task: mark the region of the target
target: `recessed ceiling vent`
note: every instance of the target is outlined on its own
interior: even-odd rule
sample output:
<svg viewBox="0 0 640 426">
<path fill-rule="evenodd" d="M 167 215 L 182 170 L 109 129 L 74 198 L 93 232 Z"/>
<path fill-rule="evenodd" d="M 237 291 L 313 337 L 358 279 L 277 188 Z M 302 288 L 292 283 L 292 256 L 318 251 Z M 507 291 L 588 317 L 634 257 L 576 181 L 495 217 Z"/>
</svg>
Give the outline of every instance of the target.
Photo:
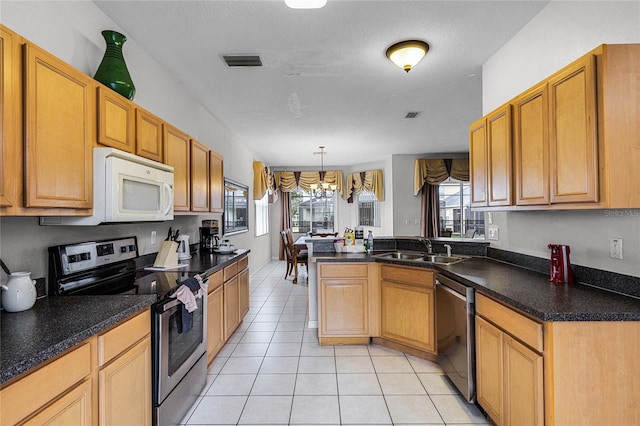
<svg viewBox="0 0 640 426">
<path fill-rule="evenodd" d="M 222 55 L 223 59 L 228 67 L 262 67 L 262 63 L 261 59 L 259 55 Z"/>
<path fill-rule="evenodd" d="M 410 119 L 416 118 L 420 113 L 421 112 L 408 112 L 405 117 L 405 118 Z"/>
</svg>

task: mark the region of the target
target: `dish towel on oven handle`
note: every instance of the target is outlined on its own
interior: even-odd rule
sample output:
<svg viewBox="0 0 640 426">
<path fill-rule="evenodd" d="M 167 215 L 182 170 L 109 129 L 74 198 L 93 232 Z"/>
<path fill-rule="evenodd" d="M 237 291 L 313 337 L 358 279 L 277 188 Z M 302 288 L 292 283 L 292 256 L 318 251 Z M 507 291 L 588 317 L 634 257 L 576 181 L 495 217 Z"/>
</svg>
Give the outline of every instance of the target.
<svg viewBox="0 0 640 426">
<path fill-rule="evenodd" d="M 196 299 L 203 297 L 204 294 L 207 294 L 207 283 L 203 281 L 200 275 L 196 275 L 183 281 L 182 280 L 181 284 L 171 297 L 176 298 L 181 302 L 181 313 L 176 318 L 178 333 L 185 333 L 191 330 L 193 323 L 193 316 L 192 312 L 198 308 Z"/>
</svg>

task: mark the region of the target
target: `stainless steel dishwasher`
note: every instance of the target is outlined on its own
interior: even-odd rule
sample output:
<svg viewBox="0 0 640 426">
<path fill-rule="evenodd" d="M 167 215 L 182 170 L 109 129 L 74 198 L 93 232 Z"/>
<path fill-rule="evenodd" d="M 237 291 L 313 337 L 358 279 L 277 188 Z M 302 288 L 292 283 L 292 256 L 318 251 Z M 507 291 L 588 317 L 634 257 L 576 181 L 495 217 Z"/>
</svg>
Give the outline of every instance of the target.
<svg viewBox="0 0 640 426">
<path fill-rule="evenodd" d="M 475 402 L 475 323 L 474 319 L 475 311 L 475 300 L 474 289 L 440 274 L 436 274 L 436 316 L 438 359 L 439 364 L 449 378 L 462 394 L 468 402 Z"/>
</svg>

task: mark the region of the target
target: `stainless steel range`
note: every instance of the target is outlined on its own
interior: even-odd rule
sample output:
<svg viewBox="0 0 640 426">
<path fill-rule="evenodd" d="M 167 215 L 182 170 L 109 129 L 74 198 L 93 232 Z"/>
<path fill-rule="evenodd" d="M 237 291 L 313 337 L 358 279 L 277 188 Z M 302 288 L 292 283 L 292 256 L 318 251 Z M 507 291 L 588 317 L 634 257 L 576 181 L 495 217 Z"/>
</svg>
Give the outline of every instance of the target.
<svg viewBox="0 0 640 426">
<path fill-rule="evenodd" d="M 205 297 L 196 299 L 197 307 L 190 318 L 189 327 L 184 327 L 183 304 L 172 296 L 184 282 L 195 274 L 183 272 L 154 272 L 137 270 L 138 250 L 136 236 L 117 239 L 94 241 L 49 247 L 49 267 L 48 296 L 83 295 L 157 294 L 157 302 L 153 305 L 151 318 L 152 356 L 153 422 L 157 425 L 173 425 L 179 423 L 193 404 L 206 383 L 206 315 L 207 305 Z"/>
</svg>

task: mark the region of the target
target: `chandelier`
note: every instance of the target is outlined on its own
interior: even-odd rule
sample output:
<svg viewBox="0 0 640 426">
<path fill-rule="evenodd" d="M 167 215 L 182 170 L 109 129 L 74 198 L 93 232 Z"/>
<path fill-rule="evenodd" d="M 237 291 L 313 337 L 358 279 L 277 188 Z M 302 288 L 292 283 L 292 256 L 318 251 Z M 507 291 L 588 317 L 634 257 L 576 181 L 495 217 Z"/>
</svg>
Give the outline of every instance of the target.
<svg viewBox="0 0 640 426">
<path fill-rule="evenodd" d="M 319 172 L 319 176 L 320 180 L 319 184 L 311 184 L 310 186 L 311 192 L 313 196 L 319 199 L 324 198 L 329 198 L 333 197 L 333 195 L 337 188 L 337 184 L 330 184 L 325 181 L 325 175 L 323 158 L 326 153 L 324 150 L 326 146 L 319 146 L 320 151 L 314 153 L 314 155 L 321 155 L 321 171 Z"/>
</svg>

